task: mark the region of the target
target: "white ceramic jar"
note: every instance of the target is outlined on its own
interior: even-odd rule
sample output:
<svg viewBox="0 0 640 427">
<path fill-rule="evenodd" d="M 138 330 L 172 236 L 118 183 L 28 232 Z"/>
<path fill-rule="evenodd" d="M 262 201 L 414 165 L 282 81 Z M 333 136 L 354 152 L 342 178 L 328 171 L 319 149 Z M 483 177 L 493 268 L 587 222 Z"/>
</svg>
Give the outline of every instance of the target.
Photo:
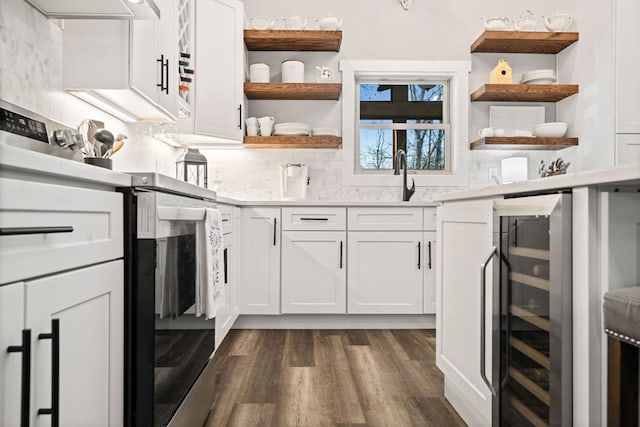
<svg viewBox="0 0 640 427">
<path fill-rule="evenodd" d="M 287 60 L 282 62 L 282 82 L 287 83 L 304 83 L 304 62 L 299 60 Z"/>
<path fill-rule="evenodd" d="M 270 66 L 265 63 L 254 63 L 250 65 L 250 82 L 255 83 L 268 83 L 270 80 Z"/>
</svg>

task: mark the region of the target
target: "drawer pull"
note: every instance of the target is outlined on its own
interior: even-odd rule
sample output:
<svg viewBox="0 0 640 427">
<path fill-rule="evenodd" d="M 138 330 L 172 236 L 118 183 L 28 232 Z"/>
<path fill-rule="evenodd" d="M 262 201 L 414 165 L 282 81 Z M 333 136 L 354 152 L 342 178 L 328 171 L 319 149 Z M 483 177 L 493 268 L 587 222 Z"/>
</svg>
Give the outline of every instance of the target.
<svg viewBox="0 0 640 427">
<path fill-rule="evenodd" d="M 343 267 L 343 241 L 340 241 L 340 251 L 339 268 L 342 269 Z"/>
<path fill-rule="evenodd" d="M 224 218 L 223 217 L 222 222 L 229 222 L 229 219 L 228 218 Z"/>
<path fill-rule="evenodd" d="M 52 227 L 6 227 L 0 228 L 0 236 L 17 235 L 42 234 L 67 233 L 73 232 L 74 230 L 72 226 L 56 226 Z"/>
<path fill-rule="evenodd" d="M 300 220 L 303 221 L 328 221 L 328 218 L 323 218 L 305 217 L 301 217 Z"/>
<path fill-rule="evenodd" d="M 30 383 L 31 348 L 31 329 L 24 329 L 22 332 L 22 346 L 10 346 L 6 349 L 8 353 L 13 353 L 18 352 L 22 353 L 21 392 L 21 404 L 20 427 L 29 427 L 29 421 Z"/>
<path fill-rule="evenodd" d="M 38 415 L 51 415 L 51 427 L 59 427 L 59 396 L 60 362 L 59 358 L 60 352 L 60 338 L 59 319 L 51 319 L 51 325 L 52 329 L 51 333 L 42 333 L 38 335 L 38 340 L 51 339 L 52 341 L 52 354 L 51 358 L 52 368 L 51 391 L 51 408 L 39 408 L 37 412 Z"/>
</svg>

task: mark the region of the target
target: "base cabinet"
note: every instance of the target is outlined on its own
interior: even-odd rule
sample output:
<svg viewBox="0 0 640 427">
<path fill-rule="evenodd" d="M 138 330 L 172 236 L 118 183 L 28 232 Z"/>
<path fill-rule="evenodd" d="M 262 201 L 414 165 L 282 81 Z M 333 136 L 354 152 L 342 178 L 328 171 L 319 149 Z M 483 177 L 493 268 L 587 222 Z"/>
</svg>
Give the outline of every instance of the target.
<svg viewBox="0 0 640 427">
<path fill-rule="evenodd" d="M 361 232 L 348 232 L 348 313 L 353 314 L 418 314 L 423 312 L 423 279 L 422 242 L 423 232 L 405 231 L 365 231 Z"/>
<path fill-rule="evenodd" d="M 436 270 L 435 268 L 437 263 L 436 258 L 436 231 L 428 231 L 424 232 L 423 243 L 424 251 L 422 252 L 423 258 L 422 266 L 423 270 L 423 313 L 428 314 L 435 314 L 437 310 L 436 307 Z"/>
<path fill-rule="evenodd" d="M 14 331 L 5 335 L 6 326 L 2 326 L 2 358 L 9 364 L 2 366 L 3 372 L 0 420 L 3 426 L 20 425 L 18 411 L 21 397 L 20 374 L 26 367 L 22 366 L 20 353 L 5 353 L 7 345 L 20 346 L 20 325 L 31 333 L 30 381 L 29 406 L 30 426 L 51 426 L 53 417 L 57 417 L 61 426 L 121 426 L 123 413 L 123 318 L 124 304 L 122 283 L 123 261 L 114 261 L 23 283 L 7 285 L 0 288 L 2 325 L 11 325 Z M 53 350 L 58 347 L 58 367 L 52 366 Z M 38 414 L 38 409 L 53 409 L 54 414 Z M 53 333 L 53 323 L 58 324 L 58 334 Z M 9 303 L 14 307 L 5 311 Z M 57 378 L 59 387 L 53 387 Z M 57 394 L 58 405 L 53 398 Z"/>
<path fill-rule="evenodd" d="M 346 314 L 346 265 L 345 261 L 346 247 L 346 231 L 284 231 L 282 237 L 282 313 L 333 314 Z"/>
<path fill-rule="evenodd" d="M 281 221 L 280 208 L 246 208 L 242 210 L 240 246 L 241 259 L 239 264 L 243 266 L 240 272 L 240 314 L 280 314 L 280 250 L 281 242 L 280 237 Z"/>
<path fill-rule="evenodd" d="M 450 203 L 438 208 L 437 263 L 437 283 L 438 303 L 436 321 L 437 336 L 436 345 L 436 364 L 445 376 L 445 383 L 458 394 L 455 398 L 445 395 L 453 403 L 455 408 L 469 425 L 491 425 L 491 393 L 481 378 L 479 362 L 480 358 L 480 333 L 481 271 L 480 267 L 491 251 L 493 242 L 492 225 L 492 201 L 482 201 L 470 203 Z M 491 307 L 487 307 L 486 358 L 487 363 L 486 370 L 488 378 L 491 378 L 491 328 Z M 486 273 L 487 278 L 493 277 L 490 264 Z M 488 279 L 488 294 L 490 291 L 490 279 Z M 462 402 L 463 408 L 454 402 Z"/>
<path fill-rule="evenodd" d="M 219 310 L 216 314 L 215 339 L 215 348 L 218 348 L 232 327 L 238 316 L 239 311 L 237 269 L 237 246 L 234 233 L 224 234 L 223 267 L 223 281 L 225 292 L 225 305 L 223 309 Z"/>
<path fill-rule="evenodd" d="M 25 344 L 23 340 L 24 316 L 24 297 L 25 287 L 23 282 L 0 286 L 0 426 L 16 426 L 25 425 L 21 420 L 21 395 L 22 391 L 21 374 L 24 370 L 23 363 L 23 354 L 15 347 L 21 347 Z M 27 420 L 30 412 L 27 405 Z M 8 351 L 9 347 L 13 347 L 12 352 Z M 29 406 L 29 401 L 24 403 Z M 29 337 L 25 339 L 30 342 Z"/>
</svg>

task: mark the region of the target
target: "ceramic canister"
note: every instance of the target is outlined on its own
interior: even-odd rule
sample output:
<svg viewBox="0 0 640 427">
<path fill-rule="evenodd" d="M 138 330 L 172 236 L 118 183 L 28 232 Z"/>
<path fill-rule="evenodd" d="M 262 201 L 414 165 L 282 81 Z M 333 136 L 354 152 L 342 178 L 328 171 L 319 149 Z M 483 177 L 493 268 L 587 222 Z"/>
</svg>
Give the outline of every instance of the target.
<svg viewBox="0 0 640 427">
<path fill-rule="evenodd" d="M 250 82 L 255 83 L 268 83 L 270 80 L 270 66 L 265 63 L 254 63 L 250 65 Z"/>
<path fill-rule="evenodd" d="M 287 60 L 282 62 L 282 82 L 287 83 L 304 83 L 304 62 L 297 60 Z"/>
</svg>

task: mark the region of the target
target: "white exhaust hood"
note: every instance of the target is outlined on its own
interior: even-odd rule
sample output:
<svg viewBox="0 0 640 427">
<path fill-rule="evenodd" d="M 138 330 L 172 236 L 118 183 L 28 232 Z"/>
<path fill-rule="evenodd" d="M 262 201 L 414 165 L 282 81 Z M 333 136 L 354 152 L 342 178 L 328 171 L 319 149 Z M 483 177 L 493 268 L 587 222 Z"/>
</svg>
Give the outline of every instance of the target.
<svg viewBox="0 0 640 427">
<path fill-rule="evenodd" d="M 156 20 L 160 18 L 160 10 L 153 0 L 24 0 L 49 18 L 66 19 L 152 19 Z"/>
</svg>

